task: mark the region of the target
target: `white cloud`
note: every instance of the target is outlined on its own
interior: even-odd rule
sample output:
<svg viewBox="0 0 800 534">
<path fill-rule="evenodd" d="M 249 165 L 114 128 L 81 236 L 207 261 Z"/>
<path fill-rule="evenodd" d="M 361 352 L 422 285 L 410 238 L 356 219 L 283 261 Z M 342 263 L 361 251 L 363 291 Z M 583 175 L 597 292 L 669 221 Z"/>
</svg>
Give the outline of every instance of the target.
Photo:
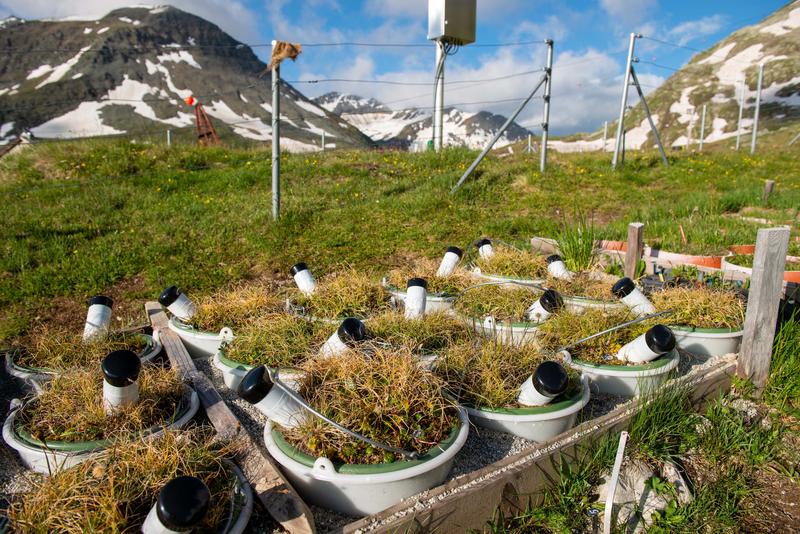
<svg viewBox="0 0 800 534">
<path fill-rule="evenodd" d="M 720 31 L 723 27 L 726 21 L 726 17 L 720 14 L 704 17 L 700 19 L 684 22 L 677 25 L 668 32 L 669 39 L 677 40 L 679 45 L 684 45 L 696 39 L 712 35 Z"/>
<path fill-rule="evenodd" d="M 618 22 L 624 25 L 640 22 L 652 15 L 659 1 L 655 0 L 600 0 L 601 7 L 607 12 L 607 14 Z"/>
<path fill-rule="evenodd" d="M 150 5 L 164 4 L 166 0 L 141 1 L 136 0 L 0 0 L 0 15 L 11 14 L 27 19 L 73 17 L 100 18 L 110 11 L 135 4 Z M 236 0 L 167 0 L 170 5 L 212 21 L 235 38 L 244 42 L 253 42 L 259 40 L 260 33 L 257 14 L 240 1 Z"/>
</svg>

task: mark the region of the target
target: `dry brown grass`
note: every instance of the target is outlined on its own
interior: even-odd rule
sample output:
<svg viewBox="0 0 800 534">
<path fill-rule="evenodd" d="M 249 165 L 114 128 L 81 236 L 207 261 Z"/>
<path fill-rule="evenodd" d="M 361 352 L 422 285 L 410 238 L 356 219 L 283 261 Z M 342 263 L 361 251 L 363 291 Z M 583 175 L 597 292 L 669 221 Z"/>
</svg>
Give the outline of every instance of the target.
<svg viewBox="0 0 800 534">
<path fill-rule="evenodd" d="M 100 362 L 108 353 L 116 350 L 127 349 L 138 353 L 144 349 L 146 345 L 143 337 L 130 333 L 112 333 L 102 338 L 97 338 L 84 342 L 81 334 L 48 329 L 44 329 L 35 336 L 29 349 L 21 351 L 15 359 L 17 365 L 32 368 L 59 372 L 71 369 L 99 366 Z"/>
<path fill-rule="evenodd" d="M 307 313 L 316 317 L 334 319 L 349 317 L 365 318 L 389 307 L 388 295 L 378 282 L 351 268 L 328 275 L 320 279 L 314 293 L 308 297 L 296 290 L 292 293 L 296 304 L 304 308 Z"/>
<path fill-rule="evenodd" d="M 426 313 L 422 319 L 406 319 L 403 314 L 395 311 L 388 311 L 368 321 L 367 328 L 371 336 L 394 347 L 404 347 L 416 353 L 428 354 L 433 352 L 437 352 L 453 344 L 472 338 L 474 333 L 463 321 L 446 312 Z"/>
<path fill-rule="evenodd" d="M 102 391 L 103 377 L 99 368 L 74 371 L 61 375 L 46 383 L 41 395 L 29 400 L 18 413 L 18 423 L 38 441 L 53 441 L 76 442 L 108 439 L 118 436 L 126 436 L 166 423 L 174 416 L 184 394 L 184 386 L 175 371 L 154 366 L 143 366 L 139 378 L 140 399 L 135 405 L 121 408 L 112 415 L 107 415 L 104 408 Z"/>
<path fill-rule="evenodd" d="M 259 365 L 264 364 L 271 367 L 288 367 L 297 365 L 311 353 L 317 350 L 337 327 L 333 325 L 310 321 L 284 312 L 263 316 L 253 321 L 237 332 L 236 337 L 230 342 L 226 344 L 225 353 L 229 359 L 247 365 Z"/>
<path fill-rule="evenodd" d="M 605 311 L 598 309 L 587 309 L 583 314 L 575 314 L 564 311 L 554 314 L 540 326 L 537 332 L 537 341 L 544 350 L 551 351 L 570 344 L 587 336 L 636 318 L 628 309 Z M 624 365 L 624 362 L 614 357 L 621 347 L 646 331 L 655 324 L 651 319 L 591 340 L 569 350 L 574 359 L 596 364 L 617 365 Z"/>
<path fill-rule="evenodd" d="M 486 259 L 479 257 L 475 260 L 475 265 L 480 268 L 482 273 L 524 279 L 544 279 L 547 275 L 547 265 L 544 256 L 529 252 L 522 251 L 502 244 L 493 244 L 494 255 Z"/>
<path fill-rule="evenodd" d="M 302 367 L 306 373 L 298 391 L 314 407 L 328 417 L 347 428 L 379 442 L 407 450 L 423 453 L 446 438 L 457 423 L 458 417 L 456 407 L 442 395 L 442 381 L 421 368 L 410 349 L 390 350 L 376 347 L 364 352 L 352 352 L 336 357 L 311 359 Z M 283 431 L 287 441 L 313 456 L 324 456 L 336 462 L 371 464 L 396 461 L 395 455 L 348 436 L 316 417 L 308 417 L 299 428 Z"/>
<path fill-rule="evenodd" d="M 33 488 L 12 504 L 8 515 L 16 532 L 57 532 L 61 533 L 116 532 L 131 533 L 140 532 L 142 523 L 164 485 L 177 476 L 188 475 L 197 477 L 204 481 L 211 491 L 211 505 L 199 532 L 215 531 L 224 519 L 229 509 L 233 474 L 223 459 L 233 457 L 235 447 L 214 442 L 212 433 L 196 431 L 167 432 L 157 440 L 121 442 L 104 451 L 100 456 L 36 482 Z"/>
<path fill-rule="evenodd" d="M 556 290 L 565 297 L 583 297 L 595 300 L 604 301 L 615 301 L 616 297 L 612 294 L 611 289 L 614 283 L 613 281 L 600 280 L 593 277 L 597 275 L 595 275 L 590 272 L 574 273 L 571 280 L 564 280 L 551 277 L 548 277 L 545 284 L 548 288 Z"/>
<path fill-rule="evenodd" d="M 472 318 L 482 318 L 486 316 L 492 316 L 499 321 L 525 322 L 524 313 L 540 297 L 540 291 L 522 286 L 485 285 L 471 289 L 462 294 L 456 301 L 454 307 L 457 312 Z"/>
<path fill-rule="evenodd" d="M 195 300 L 197 312 L 188 323 L 198 330 L 216 332 L 224 327 L 228 327 L 235 331 L 251 321 L 262 315 L 274 312 L 283 307 L 283 301 L 269 285 L 259 284 L 249 284 L 223 289 Z"/>
<path fill-rule="evenodd" d="M 438 294 L 454 296 L 477 282 L 476 277 L 461 267 L 457 267 L 451 275 L 444 277 L 437 277 L 436 274 L 441 260 L 419 259 L 411 266 L 406 266 L 390 271 L 387 277 L 390 284 L 404 291 L 409 279 L 416 277 L 425 279 L 428 284 L 427 290 L 429 294 Z"/>
<path fill-rule="evenodd" d="M 668 323 L 681 326 L 690 326 L 700 328 L 726 328 L 739 329 L 743 327 L 746 307 L 745 301 L 732 291 L 707 287 L 672 287 L 653 293 L 648 296 L 658 311 L 665 311 L 670 310 L 674 312 L 662 320 Z"/>
<path fill-rule="evenodd" d="M 477 343 L 462 343 L 454 346 L 447 350 L 436 364 L 435 371 L 447 384 L 449 389 L 463 401 L 476 407 L 499 408 L 513 408 L 521 406 L 516 402 L 520 386 L 534 371 L 539 364 L 547 360 L 558 359 L 546 354 L 529 344 L 515 345 L 493 342 Z M 571 381 L 565 396 L 572 395 L 580 386 L 580 380 L 577 373 L 568 369 Z"/>
</svg>

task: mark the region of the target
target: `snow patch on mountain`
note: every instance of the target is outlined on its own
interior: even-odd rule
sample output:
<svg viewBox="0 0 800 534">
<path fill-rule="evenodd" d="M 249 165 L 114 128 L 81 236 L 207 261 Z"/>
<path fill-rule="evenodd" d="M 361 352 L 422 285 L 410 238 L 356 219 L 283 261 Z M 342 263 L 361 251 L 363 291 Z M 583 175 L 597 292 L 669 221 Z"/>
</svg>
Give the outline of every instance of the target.
<svg viewBox="0 0 800 534">
<path fill-rule="evenodd" d="M 779 36 L 789 33 L 800 26 L 800 7 L 791 11 L 786 19 L 782 20 L 770 25 L 765 26 L 760 29 L 760 32 L 765 33 L 770 33 L 774 35 Z"/>
<path fill-rule="evenodd" d="M 200 65 L 190 53 L 184 50 L 176 52 L 171 52 L 157 56 L 157 59 L 161 62 L 172 62 L 177 63 L 184 62 L 197 69 L 203 69 Z"/>
</svg>

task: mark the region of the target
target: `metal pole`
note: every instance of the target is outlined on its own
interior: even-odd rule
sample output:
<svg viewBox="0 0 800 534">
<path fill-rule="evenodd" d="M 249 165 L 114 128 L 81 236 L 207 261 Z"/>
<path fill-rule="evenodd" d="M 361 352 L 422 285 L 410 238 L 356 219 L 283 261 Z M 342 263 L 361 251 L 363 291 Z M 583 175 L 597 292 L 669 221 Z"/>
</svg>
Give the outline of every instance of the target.
<svg viewBox="0 0 800 534">
<path fill-rule="evenodd" d="M 167 131 L 167 145 L 168 147 L 171 146 L 171 131 L 169 128 Z"/>
<path fill-rule="evenodd" d="M 444 82 L 445 44 L 439 39 L 436 43 L 436 74 L 435 95 L 433 121 L 433 132 L 434 148 L 438 153 L 443 147 L 443 119 L 444 97 Z"/>
<path fill-rule="evenodd" d="M 527 137 L 527 153 L 531 153 L 532 151 L 532 135 L 529 133 Z"/>
<path fill-rule="evenodd" d="M 321 150 L 324 151 L 325 151 L 325 133 L 324 129 L 321 133 Z"/>
<path fill-rule="evenodd" d="M 280 90 L 279 86 L 280 74 L 280 69 L 279 64 L 275 63 L 271 71 L 272 91 L 272 212 L 273 220 L 278 220 L 280 215 L 280 100 Z M 273 39 L 272 44 L 273 50 L 278 41 Z"/>
<path fill-rule="evenodd" d="M 603 134 L 603 138 L 602 151 L 604 152 L 606 149 L 607 143 L 608 125 L 608 121 L 604 121 Z"/>
<path fill-rule="evenodd" d="M 631 67 L 634 53 L 635 41 L 637 34 L 631 32 L 630 36 L 629 47 L 625 70 L 623 91 L 620 109 L 616 139 L 612 161 L 612 168 L 616 169 L 620 152 L 624 127 L 624 117 L 627 105 L 628 93 L 630 81 Z"/>
<path fill-rule="evenodd" d="M 506 121 L 502 127 L 498 130 L 493 138 L 487 144 L 479 155 L 465 172 L 454 187 L 451 189 L 451 193 L 457 191 L 482 160 L 488 153 L 496 142 L 533 97 L 538 90 L 547 80 L 547 73 L 539 81 L 533 90 L 517 109 Z"/>
<path fill-rule="evenodd" d="M 764 65 L 763 63 L 759 65 L 759 69 L 756 93 L 756 104 L 755 109 L 750 154 L 754 154 L 756 150 L 760 109 L 760 105 L 762 85 L 763 79 Z"/>
<path fill-rule="evenodd" d="M 702 110 L 700 134 L 699 143 L 699 151 L 703 150 L 706 115 L 707 107 L 704 103 Z"/>
<path fill-rule="evenodd" d="M 635 70 L 631 65 L 630 73 L 632 77 L 648 120 L 650 127 L 654 134 L 655 140 L 664 164 L 668 166 L 669 164 L 657 129 L 652 117 L 644 94 L 637 77 Z M 624 153 L 623 155 L 623 162 L 624 160 Z"/>
<path fill-rule="evenodd" d="M 691 107 L 691 111 L 690 120 L 687 129 L 687 153 L 691 147 L 692 135 L 693 125 L 695 113 L 695 109 Z"/>
<path fill-rule="evenodd" d="M 736 142 L 736 151 L 740 150 L 741 136 L 741 131 L 743 115 L 743 110 L 745 98 L 747 87 L 744 80 L 742 80 L 741 89 L 737 127 Z"/>
<path fill-rule="evenodd" d="M 791 146 L 792 145 L 799 139 L 800 139 L 800 133 L 790 140 L 787 146 Z"/>
<path fill-rule="evenodd" d="M 543 131 L 542 135 L 540 151 L 540 172 L 544 174 L 547 160 L 547 149 L 549 129 L 550 104 L 552 84 L 553 43 L 553 39 L 547 39 L 545 42 L 548 46 L 545 73 L 547 78 L 545 83 L 543 101 L 544 99 L 543 120 L 542 127 Z"/>
</svg>

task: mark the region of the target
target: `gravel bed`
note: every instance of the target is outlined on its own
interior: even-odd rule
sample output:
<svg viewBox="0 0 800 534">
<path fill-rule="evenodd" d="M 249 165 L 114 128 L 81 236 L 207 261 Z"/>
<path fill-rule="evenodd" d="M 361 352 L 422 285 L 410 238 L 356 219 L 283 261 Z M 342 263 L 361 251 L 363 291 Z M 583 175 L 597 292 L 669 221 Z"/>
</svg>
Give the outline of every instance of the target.
<svg viewBox="0 0 800 534">
<path fill-rule="evenodd" d="M 31 472 L 23 467 L 16 453 L 3 442 L 0 458 L 0 513 L 4 514 L 11 501 L 23 493 L 31 489 L 34 482 L 41 479 L 42 475 Z M 15 398 L 23 398 L 31 391 L 21 380 L 8 374 L 4 365 L 0 374 L 0 423 L 4 422 L 8 414 L 11 400 Z"/>
</svg>

